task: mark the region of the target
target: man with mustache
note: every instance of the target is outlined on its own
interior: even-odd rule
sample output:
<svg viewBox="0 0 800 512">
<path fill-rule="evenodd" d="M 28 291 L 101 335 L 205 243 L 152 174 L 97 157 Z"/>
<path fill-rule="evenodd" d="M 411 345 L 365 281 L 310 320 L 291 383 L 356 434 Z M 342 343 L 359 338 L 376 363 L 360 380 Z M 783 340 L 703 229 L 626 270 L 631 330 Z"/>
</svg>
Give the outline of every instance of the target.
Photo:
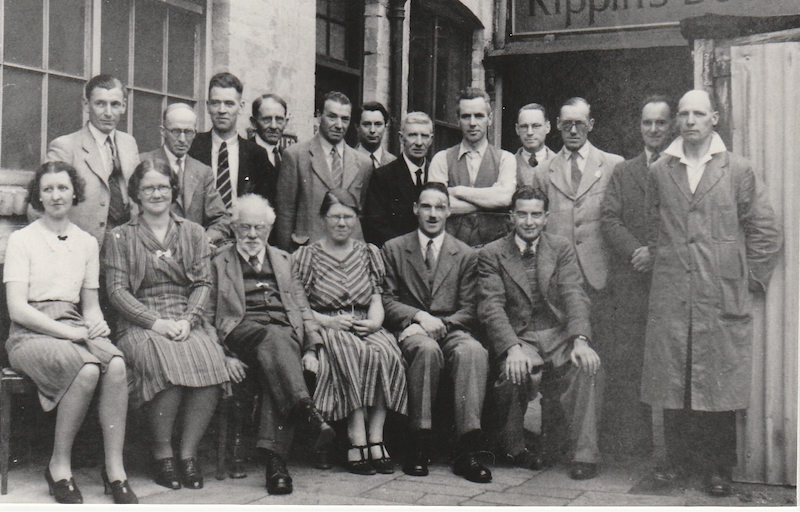
<svg viewBox="0 0 800 512">
<path fill-rule="evenodd" d="M 364 199 L 373 169 L 370 159 L 347 145 L 343 139 L 351 121 L 352 104 L 349 98 L 341 92 L 333 91 L 325 95 L 322 111 L 319 117 L 319 131 L 311 140 L 290 146 L 284 153 L 277 185 L 277 195 L 276 202 L 277 218 L 275 226 L 277 246 L 291 252 L 299 246 L 315 242 L 325 234 L 325 221 L 318 211 L 325 195 L 331 189 L 344 188 L 360 200 L 359 206 L 363 209 Z M 352 236 L 363 239 L 361 224 L 357 223 Z"/>
<path fill-rule="evenodd" d="M 491 481 L 491 472 L 477 460 L 476 455 L 482 441 L 481 414 L 484 400 L 488 367 L 488 352 L 473 335 L 476 331 L 477 252 L 444 231 L 450 213 L 449 195 L 445 186 L 437 181 L 424 184 L 412 209 L 418 220 L 418 230 L 388 241 L 382 251 L 386 267 L 385 290 L 383 297 L 386 326 L 395 333 L 408 367 L 409 415 L 412 442 L 403 467 L 405 473 L 412 476 L 427 476 L 430 453 L 433 447 L 432 428 L 432 405 L 435 401 L 442 370 L 453 382 L 456 431 L 458 438 L 454 472 L 473 482 L 484 483 Z"/>
</svg>

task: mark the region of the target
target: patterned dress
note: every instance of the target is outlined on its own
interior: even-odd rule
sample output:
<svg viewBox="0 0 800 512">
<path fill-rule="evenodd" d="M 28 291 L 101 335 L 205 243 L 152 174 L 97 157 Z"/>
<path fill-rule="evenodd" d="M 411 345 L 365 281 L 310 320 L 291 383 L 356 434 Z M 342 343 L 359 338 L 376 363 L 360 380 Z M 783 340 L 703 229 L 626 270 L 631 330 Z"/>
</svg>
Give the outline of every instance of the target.
<svg viewBox="0 0 800 512">
<path fill-rule="evenodd" d="M 172 386 L 203 387 L 225 384 L 227 390 L 229 381 L 223 351 L 214 329 L 201 315 L 211 289 L 210 256 L 205 234 L 201 226 L 172 215 L 163 244 L 159 242 L 148 226 L 138 217 L 112 231 L 105 239 L 105 252 L 108 294 L 112 303 L 121 313 L 116 337 L 117 345 L 124 353 L 128 368 L 131 405 L 138 407 L 152 399 L 158 393 Z M 154 322 L 160 319 L 188 320 L 192 327 L 188 339 L 178 342 L 150 330 Z"/>
<path fill-rule="evenodd" d="M 319 353 L 320 366 L 314 398 L 317 408 L 328 421 L 344 420 L 353 410 L 374 405 L 378 389 L 383 391 L 387 408 L 402 414 L 407 413 L 407 390 L 404 363 L 395 338 L 383 328 L 363 338 L 350 331 L 329 328 L 323 330 L 323 346 Z M 310 305 L 315 312 L 331 315 L 349 313 L 358 319 L 366 318 L 372 295 L 381 293 L 381 285 L 385 272 L 381 257 L 376 247 L 354 239 L 353 251 L 341 261 L 327 254 L 318 243 L 299 248 L 293 255 L 294 266 L 304 286 Z"/>
</svg>

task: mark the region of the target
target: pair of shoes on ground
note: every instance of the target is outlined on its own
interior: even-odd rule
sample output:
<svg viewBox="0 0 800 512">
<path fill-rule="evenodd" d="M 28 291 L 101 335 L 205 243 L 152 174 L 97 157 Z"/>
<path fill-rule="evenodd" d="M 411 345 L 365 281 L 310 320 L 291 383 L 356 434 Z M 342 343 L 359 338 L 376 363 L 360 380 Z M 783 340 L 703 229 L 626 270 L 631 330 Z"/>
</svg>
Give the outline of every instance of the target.
<svg viewBox="0 0 800 512">
<path fill-rule="evenodd" d="M 394 473 L 394 467 L 393 462 L 383 442 L 377 443 L 369 443 L 368 446 L 360 445 L 362 446 L 352 445 L 349 450 L 358 450 L 360 458 L 355 460 L 346 460 L 345 467 L 350 473 L 362 475 L 373 475 L 377 473 L 386 474 L 390 474 Z M 372 456 L 372 447 L 380 447 L 381 456 L 376 458 Z"/>
<path fill-rule="evenodd" d="M 196 490 L 203 488 L 204 483 L 202 471 L 199 468 L 196 458 L 192 457 L 181 460 L 180 476 L 175 465 L 175 457 L 170 457 L 156 460 L 156 473 L 155 482 L 162 486 L 173 490 L 177 490 L 183 487 Z"/>
<path fill-rule="evenodd" d="M 732 484 L 730 475 L 728 471 L 713 471 L 704 476 L 704 486 L 707 493 L 712 496 L 717 497 L 726 497 L 732 495 Z M 678 465 L 665 465 L 656 467 L 653 473 L 653 477 L 654 481 L 660 484 L 670 484 L 686 478 L 689 473 L 685 467 Z"/>
</svg>

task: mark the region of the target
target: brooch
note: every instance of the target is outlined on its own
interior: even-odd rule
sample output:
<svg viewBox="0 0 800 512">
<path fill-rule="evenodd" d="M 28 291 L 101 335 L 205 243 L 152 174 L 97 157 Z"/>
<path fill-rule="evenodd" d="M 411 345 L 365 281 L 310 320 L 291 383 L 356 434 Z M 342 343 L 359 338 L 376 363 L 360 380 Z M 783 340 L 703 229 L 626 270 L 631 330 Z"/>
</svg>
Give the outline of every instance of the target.
<svg viewBox="0 0 800 512">
<path fill-rule="evenodd" d="M 597 172 L 596 170 L 595 176 L 596 178 L 600 178 L 602 176 L 602 172 L 598 170 Z"/>
<path fill-rule="evenodd" d="M 155 252 L 157 258 L 170 259 L 172 255 L 171 250 L 164 251 L 158 250 L 157 250 Z"/>
</svg>

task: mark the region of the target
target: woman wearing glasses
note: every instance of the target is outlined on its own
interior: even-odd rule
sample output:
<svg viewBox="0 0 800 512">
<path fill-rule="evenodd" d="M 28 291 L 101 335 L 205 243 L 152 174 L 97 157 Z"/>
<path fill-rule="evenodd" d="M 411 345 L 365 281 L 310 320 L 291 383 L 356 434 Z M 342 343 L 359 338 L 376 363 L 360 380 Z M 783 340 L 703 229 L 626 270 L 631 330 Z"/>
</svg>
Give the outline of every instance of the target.
<svg viewBox="0 0 800 512">
<path fill-rule="evenodd" d="M 319 358 L 319 369 L 314 400 L 321 414 L 329 422 L 347 418 L 350 447 L 347 454 L 346 469 L 355 474 L 393 473 L 393 464 L 383 442 L 383 427 L 388 409 L 405 415 L 407 409 L 406 377 L 400 350 L 394 337 L 381 327 L 384 317 L 380 288 L 385 272 L 378 248 L 350 237 L 358 221 L 358 201 L 348 190 L 336 189 L 326 193 L 320 211 L 326 226 L 326 235 L 314 244 L 300 248 L 293 255 L 295 268 L 299 274 L 317 321 L 323 328 L 323 346 L 319 353 L 307 352 L 303 358 Z"/>
<path fill-rule="evenodd" d="M 209 244 L 201 226 L 171 214 L 170 207 L 178 192 L 178 178 L 166 163 L 159 160 L 145 160 L 136 169 L 129 180 L 128 193 L 141 212 L 127 223 L 114 229 L 106 238 L 104 247 L 109 299 L 121 314 L 117 335 L 117 345 L 124 353 L 133 377 L 133 386 L 130 397 L 135 408 L 147 404 L 156 469 L 156 483 L 171 489 L 203 487 L 203 475 L 196 463 L 197 447 L 216 408 L 222 386 L 228 388 L 229 379 L 225 357 L 214 330 L 202 317 L 203 309 L 211 289 Z M 184 411 L 178 469 L 172 447 L 172 431 L 179 409 Z"/>
</svg>

